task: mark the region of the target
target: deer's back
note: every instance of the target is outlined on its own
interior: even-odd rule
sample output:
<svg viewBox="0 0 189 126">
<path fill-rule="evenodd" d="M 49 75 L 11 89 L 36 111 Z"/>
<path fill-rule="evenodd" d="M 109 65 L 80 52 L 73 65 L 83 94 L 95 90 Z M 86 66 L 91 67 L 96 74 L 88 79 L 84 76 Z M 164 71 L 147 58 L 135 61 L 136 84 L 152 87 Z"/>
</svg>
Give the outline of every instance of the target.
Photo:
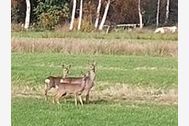
<svg viewBox="0 0 189 126">
<path fill-rule="evenodd" d="M 49 85 L 50 87 L 54 87 L 55 89 L 55 86 L 59 84 L 61 79 L 62 79 L 62 77 L 50 76 L 46 78 L 49 79 Z"/>
<path fill-rule="evenodd" d="M 83 77 L 65 77 L 67 78 L 63 78 L 61 83 L 64 83 L 67 84 L 65 83 L 70 84 L 81 84 L 83 80 Z"/>
</svg>

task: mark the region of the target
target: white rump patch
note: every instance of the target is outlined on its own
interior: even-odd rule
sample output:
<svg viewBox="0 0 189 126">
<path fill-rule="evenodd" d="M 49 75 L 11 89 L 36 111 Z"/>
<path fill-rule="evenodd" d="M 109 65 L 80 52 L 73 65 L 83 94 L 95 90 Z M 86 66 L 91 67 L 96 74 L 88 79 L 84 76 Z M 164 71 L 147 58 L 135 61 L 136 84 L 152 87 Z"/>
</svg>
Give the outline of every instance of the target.
<svg viewBox="0 0 189 126">
<path fill-rule="evenodd" d="M 49 79 L 45 79 L 45 83 L 48 83 L 49 85 L 50 81 Z"/>
<path fill-rule="evenodd" d="M 64 81 L 64 79 L 60 79 L 60 83 L 63 83 Z"/>
</svg>

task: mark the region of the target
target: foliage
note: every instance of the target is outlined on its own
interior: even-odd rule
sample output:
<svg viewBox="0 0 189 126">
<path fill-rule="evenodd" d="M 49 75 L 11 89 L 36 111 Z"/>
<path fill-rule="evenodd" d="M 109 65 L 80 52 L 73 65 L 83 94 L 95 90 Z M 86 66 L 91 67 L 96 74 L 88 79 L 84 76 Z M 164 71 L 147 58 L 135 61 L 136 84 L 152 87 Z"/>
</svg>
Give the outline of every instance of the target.
<svg viewBox="0 0 189 126">
<path fill-rule="evenodd" d="M 57 24 L 61 26 L 67 23 L 71 16 L 72 1 L 68 0 L 30 0 L 32 8 L 31 9 L 31 22 L 36 24 L 38 26 L 35 28 L 44 29 L 54 29 Z M 112 0 L 110 6 L 108 14 L 106 20 L 105 24 L 109 24 L 130 23 L 139 23 L 138 12 L 137 3 L 138 5 L 138 0 Z M 88 32 L 92 31 L 96 17 L 96 11 L 98 4 L 98 0 L 85 0 L 83 3 L 83 19 L 85 20 L 82 25 L 81 29 L 81 31 L 88 31 Z M 141 7 L 143 18 L 143 22 L 145 26 L 152 26 L 155 24 L 156 20 L 156 15 L 157 1 L 151 0 L 141 0 Z M 168 24 L 164 24 L 165 19 L 166 5 L 166 0 L 161 0 L 160 7 L 160 26 L 169 25 L 173 25 L 177 24 L 178 20 L 178 0 L 171 0 L 170 3 L 170 11 L 168 20 Z M 12 23 L 24 23 L 25 15 L 26 5 L 24 0 L 11 0 L 12 4 L 11 5 L 11 17 Z M 100 22 L 103 15 L 106 4 L 106 0 L 102 0 L 102 5 L 100 13 Z M 75 19 L 76 18 L 78 18 L 79 14 L 79 0 L 77 2 Z"/>
<path fill-rule="evenodd" d="M 51 30 L 55 28 L 56 25 L 62 21 L 64 21 L 67 17 L 68 19 L 69 10 L 67 2 L 65 1 L 62 2 L 62 0 L 50 0 L 42 1 L 44 0 L 39 0 L 38 3 L 37 9 L 36 7 L 34 11 L 37 16 L 37 20 L 38 20 L 37 26 L 43 29 L 47 29 Z"/>
<path fill-rule="evenodd" d="M 25 14 L 25 6 L 22 5 L 25 5 L 25 1 L 23 0 L 17 1 L 19 0 L 11 0 L 11 22 L 14 23 L 19 23 L 24 22 Z"/>
</svg>

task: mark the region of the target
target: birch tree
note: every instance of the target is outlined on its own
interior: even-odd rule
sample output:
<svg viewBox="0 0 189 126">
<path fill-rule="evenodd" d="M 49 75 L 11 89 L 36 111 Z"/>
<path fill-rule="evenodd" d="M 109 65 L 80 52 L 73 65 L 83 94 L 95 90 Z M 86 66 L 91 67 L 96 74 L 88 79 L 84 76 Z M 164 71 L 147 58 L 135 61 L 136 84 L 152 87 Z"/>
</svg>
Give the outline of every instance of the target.
<svg viewBox="0 0 189 126">
<path fill-rule="evenodd" d="M 163 23 L 167 24 L 168 22 L 169 14 L 169 10 L 170 0 L 167 0 L 166 9 L 166 13 L 165 22 Z"/>
<path fill-rule="evenodd" d="M 31 7 L 30 0 L 26 0 L 26 12 L 25 23 L 24 28 L 27 29 L 29 28 L 30 20 L 30 15 Z"/>
<path fill-rule="evenodd" d="M 73 30 L 73 26 L 75 17 L 76 3 L 76 0 L 73 0 L 73 4 L 72 13 L 70 25 L 69 30 Z"/>
<path fill-rule="evenodd" d="M 143 23 L 141 11 L 141 0 L 138 0 L 138 8 L 139 18 L 140 24 L 140 28 L 143 28 Z"/>
<path fill-rule="evenodd" d="M 78 29 L 79 31 L 81 28 L 82 15 L 83 4 L 83 0 L 80 0 L 80 9 L 79 16 Z"/>
<path fill-rule="evenodd" d="M 101 23 L 99 27 L 99 30 L 102 30 L 106 19 L 109 8 L 110 4 L 110 0 L 108 0 L 104 13 Z"/>
<path fill-rule="evenodd" d="M 97 29 L 98 28 L 98 24 L 100 15 L 101 3 L 102 5 L 102 0 L 99 0 L 97 10 L 95 24 L 95 28 Z"/>
<path fill-rule="evenodd" d="M 156 19 L 156 27 L 160 26 L 159 25 L 159 12 L 160 4 L 160 0 L 157 1 L 157 6 Z"/>
</svg>

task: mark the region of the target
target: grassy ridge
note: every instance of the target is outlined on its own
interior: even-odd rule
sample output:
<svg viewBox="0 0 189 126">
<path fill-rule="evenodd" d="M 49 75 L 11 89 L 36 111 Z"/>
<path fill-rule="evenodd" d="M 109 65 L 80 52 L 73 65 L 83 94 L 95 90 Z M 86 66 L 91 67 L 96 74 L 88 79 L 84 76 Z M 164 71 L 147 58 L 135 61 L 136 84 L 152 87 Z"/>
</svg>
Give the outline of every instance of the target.
<svg viewBox="0 0 189 126">
<path fill-rule="evenodd" d="M 171 34 L 154 34 L 153 31 L 149 31 L 145 32 L 140 31 L 126 32 L 113 32 L 108 34 L 95 32 L 90 33 L 84 32 L 50 32 L 46 31 L 48 32 L 12 32 L 12 37 L 16 37 L 18 38 L 22 37 L 31 38 L 84 38 L 107 39 L 138 39 L 155 40 L 178 40 L 178 37 L 177 33 Z"/>
<path fill-rule="evenodd" d="M 97 82 L 101 83 L 106 82 L 114 84 L 117 83 L 124 83 L 132 85 L 141 86 L 145 86 L 162 88 L 173 87 L 177 87 L 177 80 L 178 82 L 177 73 L 178 69 L 177 68 L 177 58 L 167 57 L 162 58 L 162 57 L 137 56 L 129 56 L 107 55 L 72 55 L 57 53 L 12 53 L 12 81 L 14 85 L 41 85 L 46 77 L 50 75 L 61 75 L 62 73 L 61 64 L 65 63 L 66 64 L 71 64 L 72 66 L 70 75 L 76 76 L 80 75 L 81 71 L 86 71 L 87 64 L 88 60 L 92 60 L 93 59 L 97 61 Z"/>
<path fill-rule="evenodd" d="M 97 103 L 99 104 L 92 104 L 86 105 L 82 108 L 81 106 L 75 107 L 74 104 L 68 103 L 67 104 L 63 103 L 60 105 L 49 104 L 43 100 L 39 99 L 17 98 L 13 98 L 12 105 L 12 125 L 15 126 L 64 126 L 62 125 L 69 126 L 125 126 L 123 125 L 133 126 L 176 126 L 178 125 L 177 116 L 178 116 L 177 111 L 177 106 L 164 106 L 150 105 L 118 104 L 113 104 L 102 102 Z"/>
</svg>

